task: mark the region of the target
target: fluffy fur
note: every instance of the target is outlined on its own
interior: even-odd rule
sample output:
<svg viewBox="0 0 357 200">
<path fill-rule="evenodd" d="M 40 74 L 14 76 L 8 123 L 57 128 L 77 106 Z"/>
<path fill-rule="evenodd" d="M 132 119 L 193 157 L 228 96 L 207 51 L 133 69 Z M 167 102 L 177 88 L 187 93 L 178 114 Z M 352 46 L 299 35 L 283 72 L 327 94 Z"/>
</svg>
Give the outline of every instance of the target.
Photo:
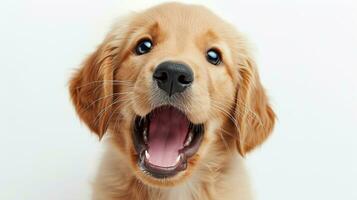
<svg viewBox="0 0 357 200">
<path fill-rule="evenodd" d="M 93 200 L 115 200 L 140 199 L 163 200 L 180 199 L 184 200 L 197 199 L 251 199 L 252 197 L 243 163 L 242 157 L 265 140 L 273 129 L 275 116 L 259 79 L 256 65 L 249 51 L 245 38 L 231 26 L 202 6 L 169 3 L 160 5 L 132 15 L 115 24 L 97 50 L 88 57 L 70 81 L 70 93 L 73 103 L 80 118 L 89 128 L 101 138 L 105 133 L 108 147 L 102 161 L 93 188 Z M 173 60 L 185 62 L 191 67 L 195 75 L 195 80 L 189 92 L 176 106 L 185 112 L 190 121 L 197 123 L 204 123 L 205 127 L 204 139 L 197 153 L 189 159 L 187 169 L 171 178 L 160 180 L 143 173 L 137 166 L 138 157 L 134 149 L 131 135 L 133 121 L 136 115 L 144 116 L 154 108 L 163 104 L 163 97 L 152 84 L 152 74 L 155 67 L 160 63 L 167 60 Z M 133 49 L 142 38 L 150 38 L 154 43 L 153 50 L 147 54 L 138 56 L 133 53 Z M 206 51 L 213 47 L 220 50 L 224 61 L 218 67 L 207 62 L 205 55 Z"/>
</svg>

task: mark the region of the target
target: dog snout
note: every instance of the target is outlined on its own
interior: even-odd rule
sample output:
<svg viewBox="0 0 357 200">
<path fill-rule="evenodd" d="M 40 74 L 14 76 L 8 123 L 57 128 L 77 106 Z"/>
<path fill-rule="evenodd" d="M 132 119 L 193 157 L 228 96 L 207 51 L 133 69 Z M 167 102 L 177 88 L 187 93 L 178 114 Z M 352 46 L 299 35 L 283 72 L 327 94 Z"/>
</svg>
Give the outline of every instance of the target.
<svg viewBox="0 0 357 200">
<path fill-rule="evenodd" d="M 167 95 L 171 96 L 175 94 L 176 93 L 180 93 L 184 91 L 186 89 L 192 84 L 194 79 L 193 72 L 190 67 L 185 64 L 176 62 L 167 61 L 158 65 L 153 74 L 153 78 L 156 83 L 160 89 L 161 89 L 167 93 Z"/>
</svg>

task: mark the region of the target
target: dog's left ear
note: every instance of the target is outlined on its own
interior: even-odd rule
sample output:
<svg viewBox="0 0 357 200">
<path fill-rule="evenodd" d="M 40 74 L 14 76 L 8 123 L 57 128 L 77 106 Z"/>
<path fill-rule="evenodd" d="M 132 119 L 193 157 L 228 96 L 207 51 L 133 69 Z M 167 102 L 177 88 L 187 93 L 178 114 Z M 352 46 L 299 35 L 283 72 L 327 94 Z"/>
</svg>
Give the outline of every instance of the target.
<svg viewBox="0 0 357 200">
<path fill-rule="evenodd" d="M 238 125 L 237 130 L 238 134 L 237 143 L 237 147 L 240 154 L 244 156 L 248 152 L 265 141 L 272 131 L 275 123 L 275 114 L 268 101 L 268 98 L 260 81 L 255 62 L 250 56 L 246 55 L 241 60 L 239 67 L 239 73 L 240 79 L 236 97 L 235 117 Z"/>
</svg>

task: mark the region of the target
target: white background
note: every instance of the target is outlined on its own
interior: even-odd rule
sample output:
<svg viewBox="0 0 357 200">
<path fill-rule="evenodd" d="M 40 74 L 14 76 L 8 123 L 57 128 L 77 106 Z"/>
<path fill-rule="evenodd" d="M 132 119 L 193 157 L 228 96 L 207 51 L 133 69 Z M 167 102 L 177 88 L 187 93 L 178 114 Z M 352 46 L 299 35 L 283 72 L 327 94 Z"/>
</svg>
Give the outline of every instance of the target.
<svg viewBox="0 0 357 200">
<path fill-rule="evenodd" d="M 263 200 L 339 199 L 348 200 L 357 199 L 357 1 L 296 1 L 292 0 L 238 1 L 198 1 L 209 7 L 222 17 L 236 25 L 238 29 L 245 33 L 255 45 L 255 53 L 259 64 L 262 80 L 268 91 L 279 119 L 272 137 L 260 148 L 248 156 L 247 163 L 258 199 Z M 73 0 L 55 0 L 11 1 L 1 0 L 0 6 L 0 200 L 70 200 L 89 199 L 91 182 L 102 147 L 94 135 L 90 135 L 88 129 L 79 122 L 70 103 L 66 85 L 70 75 L 86 55 L 90 54 L 103 38 L 114 19 L 129 12 L 145 8 L 159 2 L 109 0 L 105 1 Z"/>
</svg>

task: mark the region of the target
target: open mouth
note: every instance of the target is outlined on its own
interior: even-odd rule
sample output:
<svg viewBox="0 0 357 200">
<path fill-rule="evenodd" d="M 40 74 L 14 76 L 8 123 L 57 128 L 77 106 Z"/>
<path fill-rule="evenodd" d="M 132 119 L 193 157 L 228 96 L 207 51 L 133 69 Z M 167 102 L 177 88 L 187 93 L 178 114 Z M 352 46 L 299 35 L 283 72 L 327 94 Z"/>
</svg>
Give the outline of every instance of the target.
<svg viewBox="0 0 357 200">
<path fill-rule="evenodd" d="M 203 124 L 194 124 L 189 121 L 185 114 L 178 109 L 172 106 L 161 106 L 163 107 L 156 108 L 144 117 L 137 116 L 134 123 L 134 131 L 133 136 L 135 148 L 139 157 L 138 164 L 142 171 L 156 178 L 166 178 L 176 175 L 178 172 L 186 170 L 187 166 L 187 159 L 195 154 L 198 150 L 203 137 L 204 131 Z"/>
</svg>

